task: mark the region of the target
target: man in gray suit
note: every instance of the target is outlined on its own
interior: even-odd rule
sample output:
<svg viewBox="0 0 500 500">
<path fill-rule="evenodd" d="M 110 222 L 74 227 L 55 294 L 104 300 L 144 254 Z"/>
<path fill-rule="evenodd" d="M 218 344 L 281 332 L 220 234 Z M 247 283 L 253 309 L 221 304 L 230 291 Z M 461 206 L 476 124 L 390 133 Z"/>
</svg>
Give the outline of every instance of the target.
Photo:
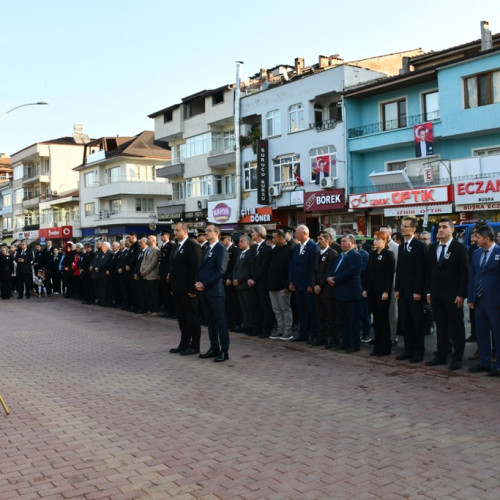
<svg viewBox="0 0 500 500">
<path fill-rule="evenodd" d="M 147 248 L 141 263 L 140 269 L 140 273 L 143 279 L 146 292 L 148 299 L 149 312 L 145 315 L 150 316 L 159 316 L 160 302 L 159 273 L 158 271 L 159 265 L 160 250 L 156 245 L 157 240 L 155 235 L 150 235 L 147 239 Z"/>
</svg>

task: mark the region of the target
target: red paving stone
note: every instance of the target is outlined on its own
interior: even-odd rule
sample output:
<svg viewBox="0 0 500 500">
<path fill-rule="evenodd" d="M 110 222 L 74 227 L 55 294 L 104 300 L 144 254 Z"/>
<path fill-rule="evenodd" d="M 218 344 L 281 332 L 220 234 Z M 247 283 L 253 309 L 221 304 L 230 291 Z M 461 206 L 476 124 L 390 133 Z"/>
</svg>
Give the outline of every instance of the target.
<svg viewBox="0 0 500 500">
<path fill-rule="evenodd" d="M 178 330 L 175 321 L 139 316 L 117 310 L 81 305 L 76 301 L 55 297 L 25 301 L 10 300 L 0 302 L 0 391 L 11 411 L 9 417 L 0 412 L 0 499 L 176 499 L 180 500 L 255 499 L 497 499 L 500 485 L 500 381 L 476 374 L 412 365 L 389 358 L 371 359 L 367 345 L 355 356 L 284 342 L 250 338 L 233 333 L 228 364 L 168 354 L 168 349 L 178 344 Z M 428 359 L 435 347 L 433 338 L 427 338 Z M 467 356 L 475 347 L 467 344 Z M 207 347 L 206 331 L 201 342 Z"/>
</svg>

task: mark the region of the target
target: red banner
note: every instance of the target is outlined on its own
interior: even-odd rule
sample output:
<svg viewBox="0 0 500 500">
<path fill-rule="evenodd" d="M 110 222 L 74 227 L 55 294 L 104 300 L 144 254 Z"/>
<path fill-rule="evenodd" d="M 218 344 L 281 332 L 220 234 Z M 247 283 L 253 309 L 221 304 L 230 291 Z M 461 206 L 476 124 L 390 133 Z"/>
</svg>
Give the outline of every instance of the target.
<svg viewBox="0 0 500 500">
<path fill-rule="evenodd" d="M 304 194 L 304 211 L 330 210 L 341 209 L 345 208 L 345 198 L 343 189 L 331 189 L 333 190 L 316 191 Z"/>
<path fill-rule="evenodd" d="M 72 226 L 60 226 L 62 227 L 47 228 L 43 229 L 39 229 L 39 238 L 52 239 L 60 238 L 67 239 L 71 238 L 73 235 L 73 230 Z"/>
</svg>

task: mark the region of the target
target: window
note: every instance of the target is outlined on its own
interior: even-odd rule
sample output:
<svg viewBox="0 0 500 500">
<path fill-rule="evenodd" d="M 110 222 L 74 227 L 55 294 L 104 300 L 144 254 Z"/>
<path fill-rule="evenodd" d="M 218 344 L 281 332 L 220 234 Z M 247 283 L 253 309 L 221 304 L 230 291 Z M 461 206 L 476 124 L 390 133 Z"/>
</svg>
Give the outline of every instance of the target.
<svg viewBox="0 0 500 500">
<path fill-rule="evenodd" d="M 13 168 L 13 180 L 18 180 L 23 178 L 24 170 L 24 165 L 19 165 Z"/>
<path fill-rule="evenodd" d="M 184 182 L 177 182 L 172 184 L 173 194 L 173 199 L 176 200 L 181 200 L 185 199 L 185 186 Z"/>
<path fill-rule="evenodd" d="M 179 145 L 179 157 L 182 161 L 187 158 L 209 153 L 212 147 L 212 133 L 205 133 L 199 135 L 188 138 L 184 144 Z"/>
<path fill-rule="evenodd" d="M 465 108 L 472 108 L 500 102 L 500 70 L 498 70 L 471 76 L 464 79 L 465 101 Z"/>
<path fill-rule="evenodd" d="M 216 105 L 224 102 L 224 92 L 222 91 L 221 91 L 214 93 L 212 96 L 212 105 Z"/>
<path fill-rule="evenodd" d="M 184 118 L 187 119 L 205 112 L 205 98 L 201 97 L 190 102 L 184 104 Z"/>
<path fill-rule="evenodd" d="M 111 183 L 118 182 L 120 179 L 120 166 L 110 168 L 106 169 L 106 181 L 107 183 Z"/>
<path fill-rule="evenodd" d="M 230 175 L 225 175 L 223 176 L 224 186 L 224 193 L 227 194 L 233 194 L 236 192 L 235 187 L 235 181 L 236 177 L 235 174 L 228 174 Z"/>
<path fill-rule="evenodd" d="M 314 121 L 316 125 L 317 126 L 322 124 L 323 120 L 323 108 L 321 104 L 316 103 L 314 106 Z"/>
<path fill-rule="evenodd" d="M 218 153 L 222 153 L 233 152 L 235 148 L 235 137 L 234 132 L 232 129 L 231 131 L 212 133 L 212 152 Z"/>
<path fill-rule="evenodd" d="M 257 162 L 245 162 L 243 170 L 244 176 L 244 190 L 248 191 L 252 190 L 257 189 Z"/>
<path fill-rule="evenodd" d="M 92 171 L 84 174 L 84 186 L 87 187 L 92 187 L 95 185 L 96 181 L 96 171 Z"/>
<path fill-rule="evenodd" d="M 304 110 L 302 105 L 301 103 L 295 104 L 289 107 L 289 128 L 290 132 L 302 130 L 305 128 L 304 114 Z"/>
<path fill-rule="evenodd" d="M 91 216 L 95 214 L 95 203 L 93 202 L 91 203 L 87 203 L 84 205 L 85 215 L 86 216 Z"/>
<path fill-rule="evenodd" d="M 336 149 L 334 145 L 311 149 L 309 153 L 310 157 L 310 182 L 318 185 L 321 183 L 321 179 L 326 177 L 337 178 L 336 163 Z"/>
<path fill-rule="evenodd" d="M 148 165 L 129 165 L 127 170 L 128 172 L 128 180 L 155 180 L 156 174 L 154 166 Z"/>
<path fill-rule="evenodd" d="M 112 214 L 114 214 L 119 213 L 121 209 L 122 201 L 121 199 L 113 199 L 115 200 L 110 200 L 109 205 L 110 203 L 110 210 Z"/>
<path fill-rule="evenodd" d="M 50 159 L 48 158 L 44 158 L 42 161 L 42 168 L 41 173 L 44 174 L 49 174 L 50 172 Z"/>
<path fill-rule="evenodd" d="M 475 149 L 473 151 L 473 156 L 485 156 L 496 155 L 500 154 L 500 146 L 496 146 L 496 147 L 485 148 Z"/>
<path fill-rule="evenodd" d="M 274 175 L 274 183 L 285 182 L 295 180 L 295 174 L 299 176 L 300 166 L 300 157 L 297 155 L 291 155 L 273 159 Z"/>
<path fill-rule="evenodd" d="M 382 104 L 381 108 L 382 114 L 383 130 L 391 130 L 401 128 L 407 126 L 406 121 L 406 100 L 404 99 L 399 100 Z"/>
<path fill-rule="evenodd" d="M 171 122 L 173 119 L 173 114 L 172 110 L 168 110 L 164 112 L 163 117 L 163 122 L 166 123 Z"/>
<path fill-rule="evenodd" d="M 24 191 L 21 187 L 21 189 L 17 189 L 14 194 L 15 198 L 15 203 L 18 204 L 22 203 L 24 196 Z"/>
<path fill-rule="evenodd" d="M 154 211 L 153 204 L 153 198 L 136 198 L 136 211 L 139 212 L 152 212 Z"/>
<path fill-rule="evenodd" d="M 439 96 L 438 91 L 431 91 L 433 92 L 423 93 L 423 109 L 424 121 L 438 120 L 440 117 Z"/>
<path fill-rule="evenodd" d="M 266 113 L 267 133 L 268 138 L 272 136 L 277 136 L 281 134 L 281 123 L 280 114 L 279 110 L 274 110 Z"/>
<path fill-rule="evenodd" d="M 10 193 L 8 194 L 3 195 L 3 206 L 4 208 L 8 207 L 12 205 L 12 196 Z"/>
<path fill-rule="evenodd" d="M 12 218 L 10 217 L 3 217 L 3 230 L 12 230 Z"/>
<path fill-rule="evenodd" d="M 213 176 L 213 190 L 214 194 L 223 194 L 223 185 L 222 176 L 218 175 L 217 176 Z"/>
<path fill-rule="evenodd" d="M 212 195 L 212 180 L 211 176 L 204 176 L 200 177 L 196 177 L 192 178 L 186 180 L 186 198 L 197 197 L 208 195 Z"/>
</svg>

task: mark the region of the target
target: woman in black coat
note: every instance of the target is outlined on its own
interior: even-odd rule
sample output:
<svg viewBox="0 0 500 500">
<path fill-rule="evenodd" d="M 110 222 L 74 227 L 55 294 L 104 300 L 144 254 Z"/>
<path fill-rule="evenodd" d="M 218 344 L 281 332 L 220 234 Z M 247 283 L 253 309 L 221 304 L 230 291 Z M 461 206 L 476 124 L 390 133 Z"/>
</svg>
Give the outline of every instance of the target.
<svg viewBox="0 0 500 500">
<path fill-rule="evenodd" d="M 363 297 L 368 297 L 371 311 L 373 315 L 374 335 L 373 351 L 369 354 L 376 356 L 385 356 L 391 354 L 391 340 L 389 316 L 389 308 L 395 268 L 394 254 L 389 250 L 388 239 L 388 234 L 383 232 L 374 232 L 374 250 L 371 252 L 366 272 L 366 287 L 363 293 Z"/>
</svg>

